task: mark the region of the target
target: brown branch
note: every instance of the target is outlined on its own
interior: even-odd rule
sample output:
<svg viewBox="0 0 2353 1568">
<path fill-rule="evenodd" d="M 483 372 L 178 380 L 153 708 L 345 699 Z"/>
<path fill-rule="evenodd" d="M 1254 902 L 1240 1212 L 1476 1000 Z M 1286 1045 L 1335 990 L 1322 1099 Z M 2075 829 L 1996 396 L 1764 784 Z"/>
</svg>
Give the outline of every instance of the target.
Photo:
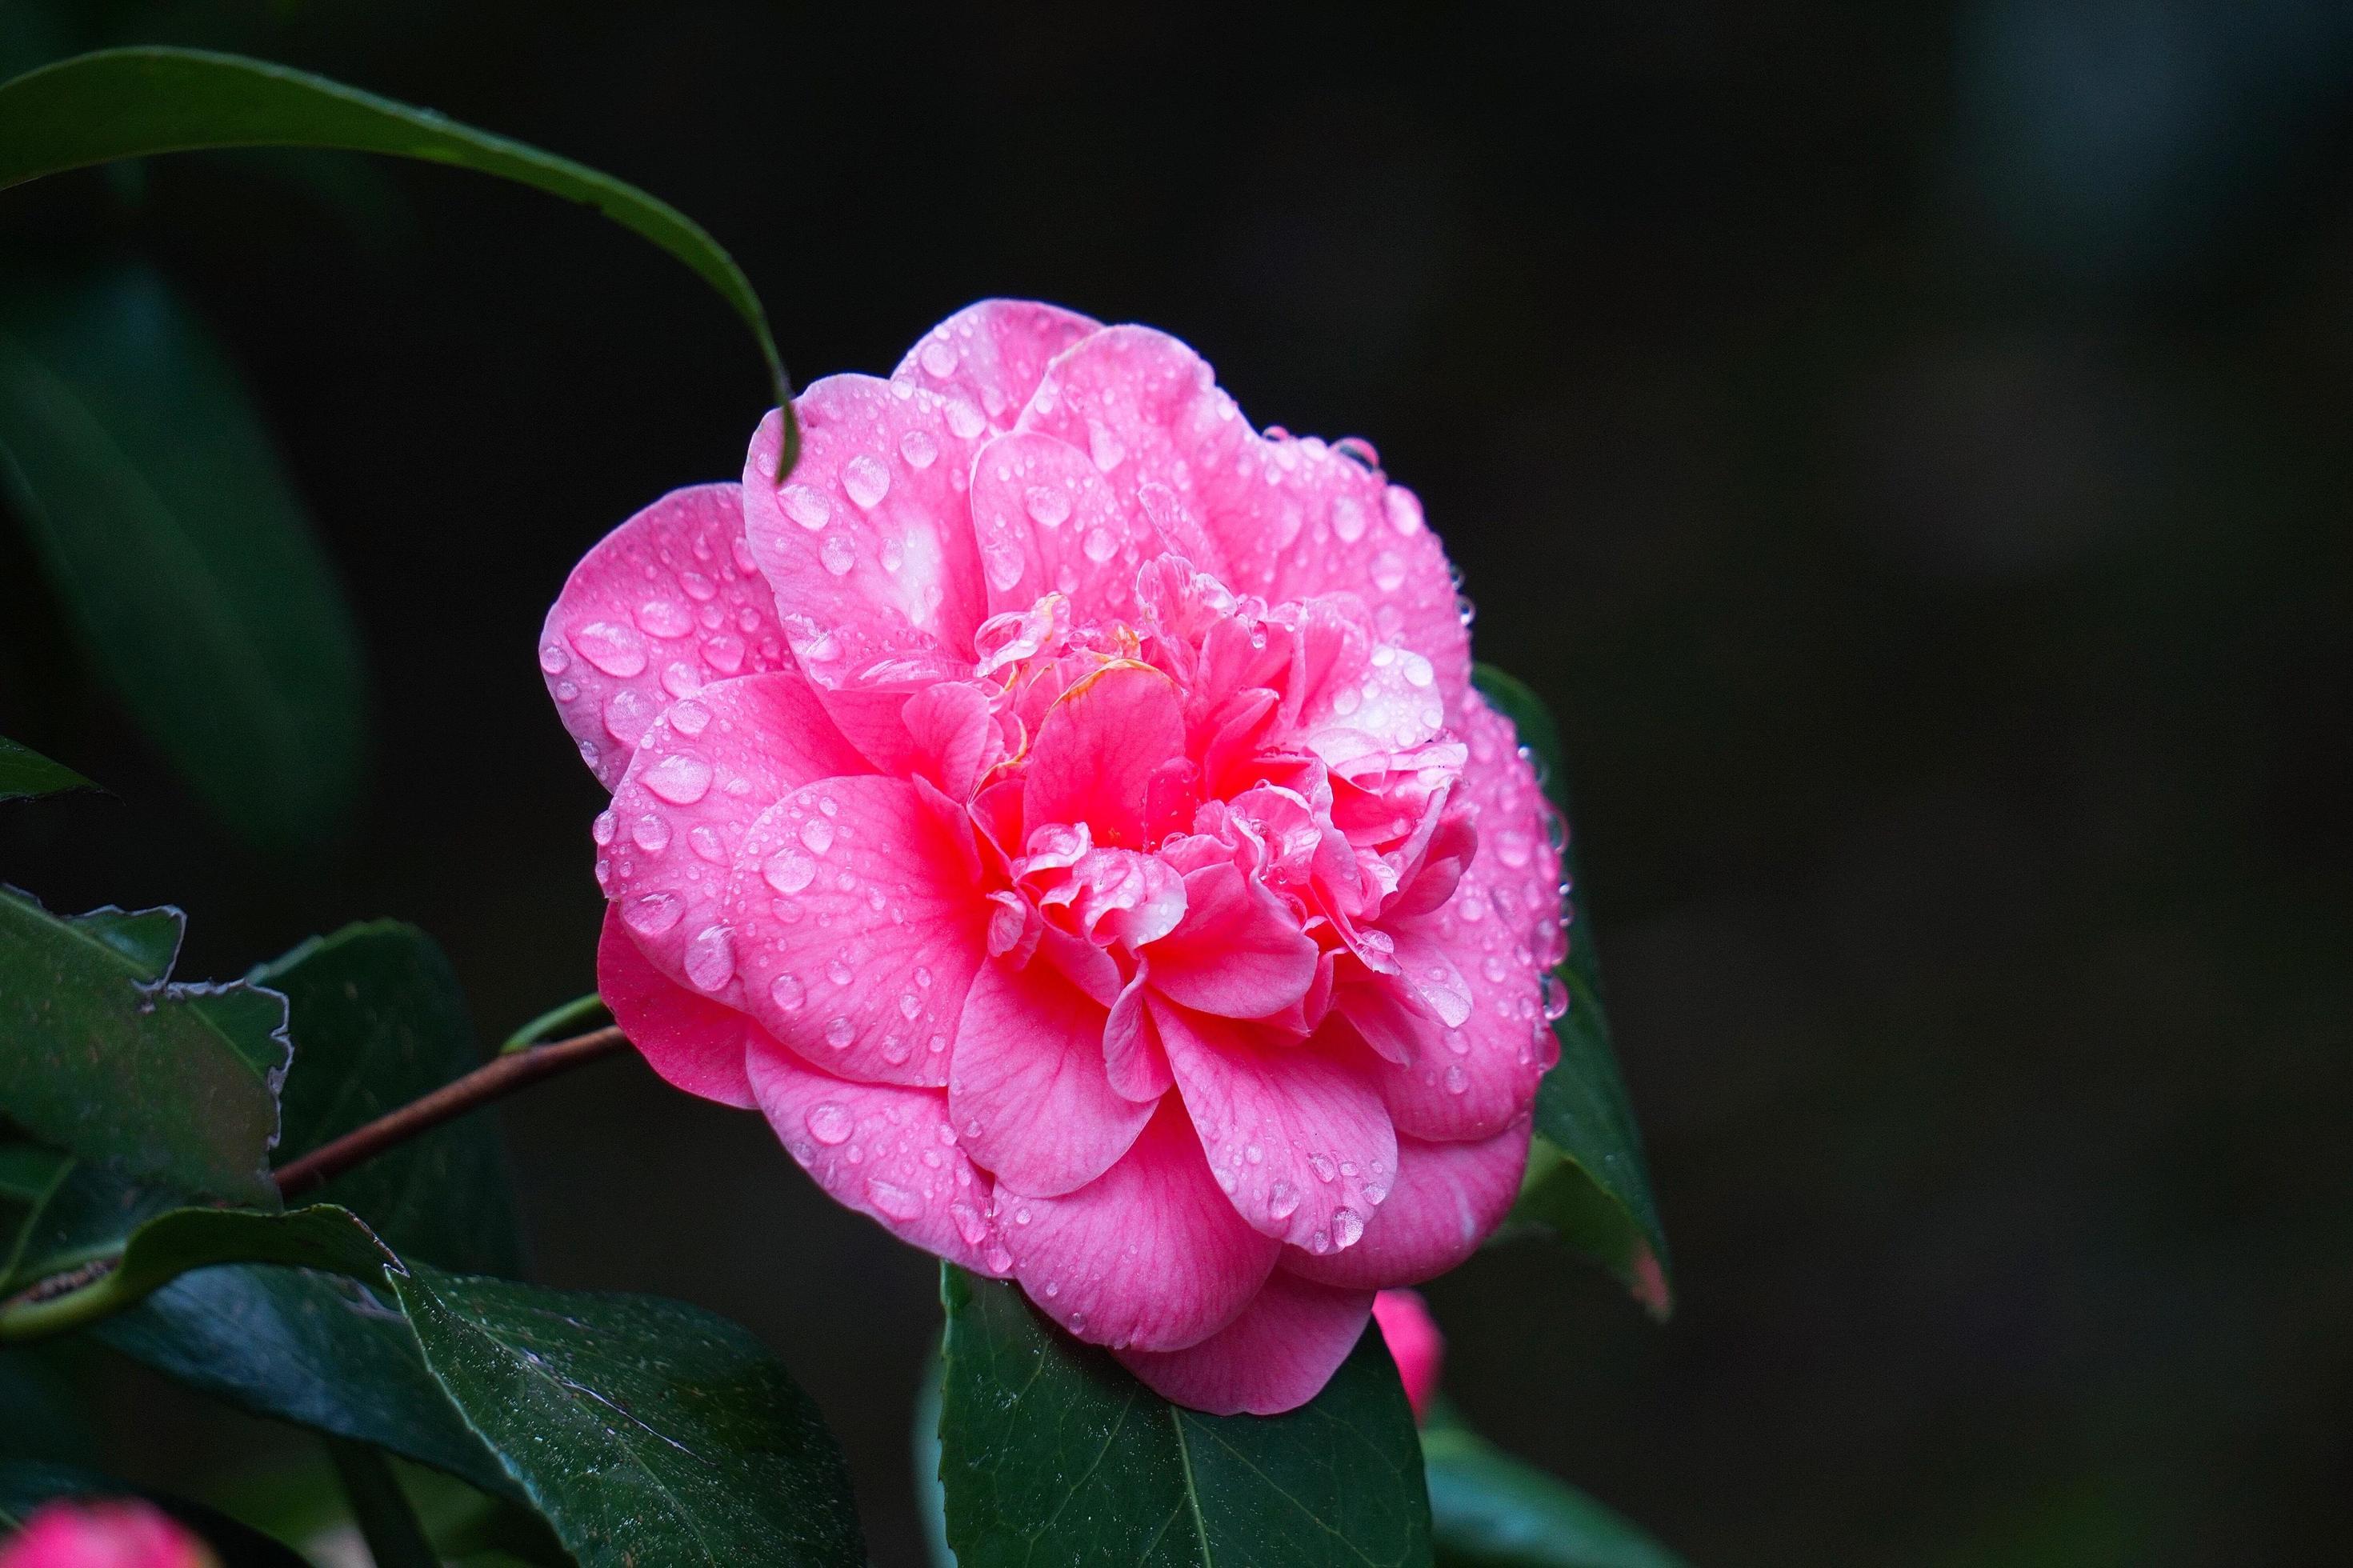
<svg viewBox="0 0 2353 1568">
<path fill-rule="evenodd" d="M 290 1199 L 311 1191 L 367 1160 L 470 1110 L 512 1093 L 534 1082 L 618 1051 L 629 1044 L 617 1025 L 586 1034 L 501 1055 L 479 1068 L 279 1168 L 272 1175 L 282 1197 Z"/>
</svg>

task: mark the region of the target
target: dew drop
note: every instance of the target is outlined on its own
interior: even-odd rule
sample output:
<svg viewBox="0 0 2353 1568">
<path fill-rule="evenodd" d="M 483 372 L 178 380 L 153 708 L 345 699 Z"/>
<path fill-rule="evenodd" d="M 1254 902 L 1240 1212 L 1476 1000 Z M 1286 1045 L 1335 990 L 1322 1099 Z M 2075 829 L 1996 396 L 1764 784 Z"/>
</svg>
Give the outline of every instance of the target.
<svg viewBox="0 0 2353 1568">
<path fill-rule="evenodd" d="M 1126 449 L 1117 437 L 1107 426 L 1091 421 L 1089 426 L 1089 449 L 1092 461 L 1099 471 L 1107 473 L 1118 467 L 1126 456 Z"/>
<path fill-rule="evenodd" d="M 837 532 L 828 535 L 820 550 L 820 559 L 827 571 L 834 576 L 839 577 L 848 574 L 855 564 L 855 550 L 847 535 Z"/>
<path fill-rule="evenodd" d="M 559 643 L 552 641 L 541 647 L 540 655 L 540 665 L 545 674 L 551 677 L 561 675 L 570 667 L 570 656 Z"/>
<path fill-rule="evenodd" d="M 841 477 L 843 485 L 852 501 L 861 510 L 870 510 L 885 498 L 890 489 L 891 478 L 888 468 L 873 456 L 860 453 L 844 465 Z"/>
<path fill-rule="evenodd" d="M 708 791 L 712 778 L 712 763 L 689 752 L 671 755 L 644 771 L 641 782 L 649 792 L 672 805 L 688 805 L 701 800 Z"/>
<path fill-rule="evenodd" d="M 924 370 L 936 378 L 944 379 L 952 375 L 956 366 L 958 355 L 954 344 L 943 339 L 934 337 L 927 341 L 920 353 L 919 361 Z"/>
<path fill-rule="evenodd" d="M 777 1008 L 786 1013 L 797 1013 L 806 1001 L 806 989 L 800 981 L 789 973 L 780 973 L 772 981 L 769 990 L 771 999 Z"/>
<path fill-rule="evenodd" d="M 810 1109 L 805 1119 L 810 1133 L 818 1142 L 829 1147 L 839 1146 L 849 1139 L 854 1128 L 854 1120 L 847 1108 L 838 1102 L 825 1101 Z"/>
<path fill-rule="evenodd" d="M 978 437 L 986 427 L 986 420 L 979 409 L 963 398 L 950 398 L 944 406 L 944 418 L 951 433 L 959 439 L 969 440 Z"/>
<path fill-rule="evenodd" d="M 731 929 L 723 925 L 712 925 L 697 933 L 687 944 L 683 963 L 689 980 L 699 989 L 710 994 L 723 989 L 734 975 L 735 964 Z"/>
<path fill-rule="evenodd" d="M 684 637 L 693 629 L 693 619 L 690 611 L 675 600 L 658 598 L 647 601 L 639 605 L 636 613 L 637 625 L 649 635 L 667 638 Z"/>
<path fill-rule="evenodd" d="M 939 457 L 939 447 L 934 437 L 921 428 L 911 428 L 902 435 L 899 444 L 902 457 L 911 468 L 920 471 L 929 468 Z"/>
<path fill-rule="evenodd" d="M 1330 508 L 1330 521 L 1334 532 L 1344 543 L 1354 543 L 1364 536 L 1367 521 L 1363 505 L 1353 497 L 1345 494 L 1334 499 Z"/>
<path fill-rule="evenodd" d="M 676 732 L 691 739 L 700 735 L 708 725 L 711 716 L 709 709 L 701 703 L 693 700 L 681 700 L 672 707 L 669 715 L 670 724 Z"/>
<path fill-rule="evenodd" d="M 1355 1245 L 1363 1236 L 1365 1220 L 1351 1208 L 1342 1207 L 1334 1211 L 1332 1227 L 1335 1249 L 1344 1250 Z"/>
<path fill-rule="evenodd" d="M 610 845 L 616 834 L 617 826 L 615 814 L 608 809 L 597 814 L 592 823 L 592 837 L 595 843 L 600 847 Z"/>
<path fill-rule="evenodd" d="M 1041 486 L 1029 489 L 1025 496 L 1025 510 L 1032 521 L 1041 527 L 1050 530 L 1057 528 L 1068 519 L 1072 509 L 1071 498 L 1066 491 L 1057 488 Z"/>
<path fill-rule="evenodd" d="M 627 679 L 642 672 L 648 663 L 648 655 L 642 637 L 634 628 L 613 622 L 596 621 L 575 628 L 567 635 L 575 649 L 594 667 L 607 676 Z"/>
<path fill-rule="evenodd" d="M 1459 1096 L 1468 1091 L 1468 1075 L 1460 1064 L 1449 1064 L 1443 1075 L 1443 1083 L 1448 1093 Z"/>
<path fill-rule="evenodd" d="M 849 986 L 855 977 L 854 973 L 847 963 L 838 957 L 828 962 L 826 972 L 829 980 L 837 986 Z"/>
<path fill-rule="evenodd" d="M 1097 526 L 1089 531 L 1083 542 L 1083 552 L 1089 560 L 1098 564 L 1108 562 L 1118 550 L 1118 541 L 1108 527 Z"/>
<path fill-rule="evenodd" d="M 650 939 L 662 936 L 677 926 L 684 912 L 682 901 L 674 894 L 657 891 L 645 894 L 625 905 L 623 910 L 623 921 L 635 934 Z"/>
<path fill-rule="evenodd" d="M 1288 1180 L 1278 1180 L 1271 1184 L 1268 1194 L 1267 1213 L 1271 1221 L 1280 1223 L 1289 1218 L 1298 1208 L 1302 1200 L 1299 1190 Z"/>
<path fill-rule="evenodd" d="M 815 865 L 807 857 L 788 847 L 770 855 L 763 864 L 762 874 L 765 880 L 777 892 L 788 895 L 797 893 L 807 886 L 815 873 Z"/>
<path fill-rule="evenodd" d="M 876 1207 L 888 1216 L 903 1222 L 914 1219 L 923 1213 L 924 1205 L 921 1197 L 912 1190 L 876 1177 L 870 1177 L 867 1184 L 868 1194 Z"/>
<path fill-rule="evenodd" d="M 846 1016 L 837 1016 L 828 1022 L 824 1032 L 824 1037 L 828 1045 L 838 1049 L 845 1048 L 852 1042 L 856 1033 L 855 1026 Z"/>
<path fill-rule="evenodd" d="M 785 486 L 780 497 L 783 509 L 791 519 L 805 529 L 814 531 L 823 529 L 832 517 L 832 503 L 824 493 L 807 485 L 796 483 Z"/>
<path fill-rule="evenodd" d="M 639 848 L 648 853 L 659 853 L 666 847 L 671 836 L 668 821 L 658 814 L 649 813 L 641 816 L 633 824 L 631 837 Z"/>
<path fill-rule="evenodd" d="M 1318 1152 L 1309 1154 L 1309 1163 L 1315 1176 L 1322 1182 L 1330 1183 L 1335 1179 L 1338 1168 L 1328 1155 Z"/>
<path fill-rule="evenodd" d="M 811 816 L 800 826 L 799 839 L 812 855 L 823 856 L 835 840 L 836 830 L 831 823 L 822 816 Z"/>
<path fill-rule="evenodd" d="M 681 585 L 689 597 L 700 603 L 708 602 L 715 596 L 717 588 L 709 576 L 703 573 L 691 570 L 681 573 L 680 579 Z"/>
<path fill-rule="evenodd" d="M 740 638 L 730 634 L 721 634 L 709 638 L 704 642 L 702 650 L 705 660 L 723 675 L 733 675 L 742 668 L 746 653 L 745 644 Z"/>
<path fill-rule="evenodd" d="M 903 1018 L 912 1021 L 919 1015 L 922 1004 L 913 993 L 902 993 L 898 1002 L 898 1007 Z"/>
</svg>

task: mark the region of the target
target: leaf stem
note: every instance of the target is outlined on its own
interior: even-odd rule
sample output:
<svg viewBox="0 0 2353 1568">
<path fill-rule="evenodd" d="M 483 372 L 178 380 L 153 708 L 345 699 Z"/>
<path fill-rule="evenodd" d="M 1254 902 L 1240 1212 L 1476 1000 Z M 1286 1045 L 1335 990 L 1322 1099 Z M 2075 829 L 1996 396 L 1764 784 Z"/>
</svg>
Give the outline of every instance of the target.
<svg viewBox="0 0 2353 1568">
<path fill-rule="evenodd" d="M 479 1068 L 279 1168 L 273 1174 L 281 1197 L 290 1199 L 317 1188 L 343 1173 L 452 1119 L 544 1079 L 622 1050 L 629 1043 L 617 1025 L 581 1035 L 500 1055 Z"/>
</svg>

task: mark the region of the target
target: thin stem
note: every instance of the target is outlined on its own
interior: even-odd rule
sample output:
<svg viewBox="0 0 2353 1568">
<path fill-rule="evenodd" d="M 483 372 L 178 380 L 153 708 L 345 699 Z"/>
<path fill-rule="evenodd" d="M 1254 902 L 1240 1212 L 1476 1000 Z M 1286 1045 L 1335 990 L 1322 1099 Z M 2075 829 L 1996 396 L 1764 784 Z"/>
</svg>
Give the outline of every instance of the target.
<svg viewBox="0 0 2353 1568">
<path fill-rule="evenodd" d="M 470 1110 L 512 1093 L 528 1085 L 623 1049 L 629 1043 L 617 1025 L 586 1034 L 499 1056 L 479 1068 L 280 1167 L 273 1176 L 282 1197 L 290 1199 L 311 1191 L 364 1162 Z"/>
<path fill-rule="evenodd" d="M 608 1011 L 599 994 L 592 993 L 550 1009 L 521 1026 L 501 1047 L 501 1055 L 536 1047 L 549 1036 L 581 1025 Z"/>
</svg>

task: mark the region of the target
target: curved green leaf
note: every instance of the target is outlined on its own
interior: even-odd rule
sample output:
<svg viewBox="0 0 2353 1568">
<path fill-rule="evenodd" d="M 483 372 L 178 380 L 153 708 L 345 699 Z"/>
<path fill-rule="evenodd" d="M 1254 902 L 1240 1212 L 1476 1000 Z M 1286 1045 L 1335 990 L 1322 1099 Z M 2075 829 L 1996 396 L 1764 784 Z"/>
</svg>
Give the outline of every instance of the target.
<svg viewBox="0 0 2353 1568">
<path fill-rule="evenodd" d="M 74 277 L 0 274 L 0 479 L 94 666 L 215 815 L 250 844 L 288 851 L 327 839 L 347 820 L 365 775 L 364 679 L 356 625 L 263 425 L 228 359 L 159 274 L 135 264 Z"/>
<path fill-rule="evenodd" d="M 1569 923 L 1569 953 L 1558 973 L 1569 997 L 1569 1009 L 1555 1026 L 1562 1057 L 1540 1084 L 1534 1117 L 1536 1138 L 1514 1222 L 1550 1229 L 1566 1244 L 1597 1259 L 1655 1314 L 1664 1317 L 1672 1303 L 1666 1242 L 1652 1193 L 1640 1133 L 1612 1048 L 1590 921 L 1583 916 L 1578 898 L 1585 884 L 1573 829 L 1564 845 L 1564 868 L 1570 891 L 1564 912 Z M 1558 728 L 1548 709 L 1531 689 L 1504 671 L 1481 663 L 1473 670 L 1473 684 L 1492 707 L 1513 721 L 1522 744 L 1530 750 L 1546 794 L 1565 826 L 1569 811 Z"/>
<path fill-rule="evenodd" d="M 349 926 L 327 937 L 311 939 L 248 977 L 287 996 L 295 1059 L 281 1095 L 283 1132 L 277 1157 L 281 1164 L 412 1101 L 481 1065 L 482 1058 L 457 977 L 438 945 L 424 931 L 399 921 L 383 921 Z M 472 1115 L 439 1127 L 328 1183 L 317 1197 L 354 1211 L 401 1256 L 471 1272 L 515 1274 L 522 1268 L 520 1226 L 495 1119 Z"/>
<path fill-rule="evenodd" d="M 1098 1348 L 1082 1344 L 1049 1325 L 1013 1288 L 944 1265 L 943 1295 L 948 1313 L 940 1429 L 947 1537 L 963 1568 L 1071 1564 L 1262 1564 L 1298 1568 L 1382 1568 L 1430 1563 L 1430 1519 L 1411 1413 L 1380 1334 L 1369 1331 L 1320 1395 L 1303 1408 L 1277 1417 L 1209 1416 L 1162 1401 Z"/>
<path fill-rule="evenodd" d="M 60 1499 L 116 1499 L 136 1495 L 153 1504 L 206 1543 L 226 1568 L 307 1568 L 302 1558 L 282 1543 L 206 1507 L 157 1493 L 89 1470 L 46 1463 L 0 1462 L 0 1533 L 11 1532 L 41 1504 Z"/>
<path fill-rule="evenodd" d="M 216 986 L 175 984 L 168 979 L 185 918 L 174 909 L 129 912 L 109 908 L 74 918 L 58 918 L 21 893 L 0 888 L 0 1113 L 47 1145 L 179 1190 L 271 1206 L 277 1199 L 265 1161 L 279 1127 L 277 1093 L 289 1060 L 284 998 L 246 982 Z"/>
<path fill-rule="evenodd" d="M 1683 1561 L 1628 1521 L 1580 1491 L 1493 1447 L 1460 1426 L 1434 1425 L 1421 1436 L 1440 1563 L 1447 1568 L 1685 1568 Z"/>
<path fill-rule="evenodd" d="M 699 1309 L 650 1298 L 556 1291 L 403 1263 L 353 1214 L 321 1204 L 281 1215 L 184 1208 L 140 1228 L 111 1273 L 62 1293 L 0 1306 L 0 1340 L 84 1324 L 170 1285 L 140 1312 L 103 1326 L 107 1342 L 169 1372 L 188 1366 L 201 1387 L 220 1377 L 216 1357 L 275 1381 L 248 1377 L 237 1390 L 250 1406 L 441 1466 L 484 1489 L 528 1501 L 585 1568 L 767 1563 L 856 1568 L 864 1553 L 839 1451 L 809 1400 L 746 1331 Z M 307 1281 L 303 1295 L 276 1298 L 299 1314 L 368 1319 L 397 1327 L 364 1337 L 296 1324 L 297 1357 L 256 1362 L 237 1351 L 251 1321 L 220 1312 L 142 1317 L 174 1295 L 201 1306 L 213 1281 L 263 1277 Z M 383 1295 L 336 1295 L 322 1288 L 332 1272 Z M 288 1348 L 282 1321 L 268 1350 Z"/>
<path fill-rule="evenodd" d="M 92 790 L 98 787 L 83 775 L 14 741 L 0 736 L 0 802 L 35 797 L 77 790 Z"/>
<path fill-rule="evenodd" d="M 127 157 L 222 147 L 303 146 L 374 153 L 460 167 L 519 183 L 594 208 L 683 262 L 724 299 L 749 328 L 770 373 L 775 395 L 788 420 L 779 474 L 793 465 L 798 435 L 791 421 L 790 385 L 757 295 L 730 255 L 702 227 L 659 198 L 586 166 L 418 109 L 288 68 L 237 56 L 173 47 L 132 47 L 89 53 L 26 73 L 0 86 L 0 188 L 59 172 Z"/>
</svg>

